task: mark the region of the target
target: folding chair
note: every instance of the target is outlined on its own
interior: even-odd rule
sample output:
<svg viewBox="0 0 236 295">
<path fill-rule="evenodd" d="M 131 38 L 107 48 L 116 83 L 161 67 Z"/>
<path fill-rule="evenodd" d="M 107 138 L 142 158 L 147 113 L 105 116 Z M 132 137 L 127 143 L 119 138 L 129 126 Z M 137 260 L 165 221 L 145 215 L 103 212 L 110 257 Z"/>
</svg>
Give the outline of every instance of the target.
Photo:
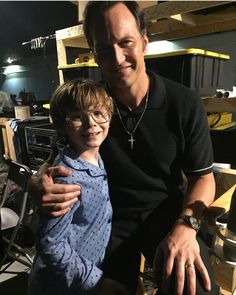
<svg viewBox="0 0 236 295">
<path fill-rule="evenodd" d="M 0 226 L 3 249 L 3 257 L 0 261 L 0 273 L 3 273 L 15 260 L 31 268 L 33 261 L 28 252 L 15 242 L 18 233 L 22 225 L 26 211 L 26 207 L 28 195 L 28 185 L 31 174 L 31 170 L 26 166 L 22 164 L 17 163 L 13 161 L 8 161 L 9 168 L 8 175 L 1 199 L 0 200 Z M 15 196 L 22 198 L 18 214 L 11 209 L 6 207 L 7 200 L 11 191 L 13 186 L 18 189 L 22 193 Z M 12 230 L 9 238 L 5 233 Z M 2 265 L 4 265 L 3 269 L 1 271 Z M 24 255 L 26 259 L 22 259 Z M 9 261 L 6 267 L 5 264 Z"/>
</svg>

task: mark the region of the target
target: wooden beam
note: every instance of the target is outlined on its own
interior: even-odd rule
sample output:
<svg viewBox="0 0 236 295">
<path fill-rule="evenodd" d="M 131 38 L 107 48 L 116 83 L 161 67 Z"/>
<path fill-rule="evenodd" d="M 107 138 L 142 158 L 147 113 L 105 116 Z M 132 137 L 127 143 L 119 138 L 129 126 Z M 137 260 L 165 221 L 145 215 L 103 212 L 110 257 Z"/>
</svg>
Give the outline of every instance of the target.
<svg viewBox="0 0 236 295">
<path fill-rule="evenodd" d="M 172 32 L 178 30 L 183 30 L 189 28 L 189 25 L 185 24 L 187 23 L 179 22 L 175 21 L 171 19 L 165 19 L 161 20 L 157 21 L 159 22 L 151 23 L 149 24 L 148 29 L 149 34 L 154 36 L 154 38 L 157 36 L 161 35 L 162 33 L 164 34 L 168 32 Z M 152 36 L 151 38 L 153 38 Z"/>
<path fill-rule="evenodd" d="M 206 14 L 202 14 L 188 13 L 175 16 L 171 16 L 170 19 L 174 20 L 173 19 L 181 21 L 187 24 L 194 25 L 200 25 L 212 23 L 224 22 L 225 20 L 229 21 L 230 20 L 236 19 L 236 8 L 235 6 L 231 6 L 220 11 L 214 12 L 210 12 Z M 157 23 L 159 22 L 158 20 Z"/>
<path fill-rule="evenodd" d="M 178 29 L 161 33 L 160 34 L 156 33 L 153 34 L 151 33 L 150 41 L 169 40 L 175 40 L 179 39 L 188 38 L 195 36 L 225 31 L 236 30 L 236 20 L 231 20 L 227 21 L 227 20 L 223 22 L 211 23 L 206 26 L 206 24 L 198 25 L 189 27 L 182 29 Z M 157 26 L 158 28 L 158 23 Z"/>
<path fill-rule="evenodd" d="M 153 6 L 145 8 L 144 7 L 145 19 L 147 21 L 157 20 L 161 19 L 166 18 L 172 15 L 182 14 L 185 13 L 199 10 L 222 5 L 229 3 L 232 3 L 232 1 L 169 1 L 167 2 L 160 3 L 157 5 Z"/>
<path fill-rule="evenodd" d="M 88 48 L 88 45 L 86 39 L 84 35 L 83 29 L 83 25 L 79 25 L 71 27 L 64 29 L 63 29 L 56 31 L 56 37 L 57 43 L 60 39 L 63 42 L 64 46 L 73 47 L 84 48 Z"/>
<path fill-rule="evenodd" d="M 194 25 L 197 23 L 194 20 L 194 19 L 191 14 L 185 13 L 187 14 L 181 14 L 173 15 L 169 17 L 172 20 L 174 20 L 178 22 L 190 25 Z"/>
</svg>

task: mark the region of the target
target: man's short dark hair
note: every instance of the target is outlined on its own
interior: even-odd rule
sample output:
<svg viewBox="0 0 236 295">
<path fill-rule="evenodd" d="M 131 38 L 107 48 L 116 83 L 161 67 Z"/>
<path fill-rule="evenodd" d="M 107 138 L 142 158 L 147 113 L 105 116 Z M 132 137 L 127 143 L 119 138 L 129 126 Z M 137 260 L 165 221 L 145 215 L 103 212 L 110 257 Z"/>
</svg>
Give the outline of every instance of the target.
<svg viewBox="0 0 236 295">
<path fill-rule="evenodd" d="M 146 29 L 146 25 L 144 19 L 144 13 L 143 11 L 137 3 L 136 1 L 88 1 L 84 11 L 84 25 L 83 23 L 84 32 L 89 46 L 93 51 L 93 41 L 91 31 L 92 31 L 94 27 L 92 23 L 96 20 L 109 8 L 117 4 L 117 3 L 121 3 L 125 5 L 135 18 L 139 32 L 142 34 Z"/>
</svg>

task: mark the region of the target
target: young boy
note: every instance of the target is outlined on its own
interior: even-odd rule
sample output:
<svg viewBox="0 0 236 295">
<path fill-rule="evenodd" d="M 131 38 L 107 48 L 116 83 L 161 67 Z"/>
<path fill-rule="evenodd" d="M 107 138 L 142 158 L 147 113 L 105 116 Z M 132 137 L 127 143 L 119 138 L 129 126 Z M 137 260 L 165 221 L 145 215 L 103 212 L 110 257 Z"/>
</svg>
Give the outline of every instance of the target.
<svg viewBox="0 0 236 295">
<path fill-rule="evenodd" d="M 55 179 L 57 183 L 81 184 L 81 195 L 68 213 L 58 218 L 52 218 L 40 215 L 39 229 L 36 239 L 37 252 L 29 281 L 29 295 L 76 294 L 119 294 L 124 294 L 121 285 L 108 279 L 104 279 L 101 267 L 110 235 L 111 229 L 112 209 L 108 193 L 107 176 L 102 160 L 99 154 L 99 147 L 107 136 L 113 109 L 112 99 L 106 93 L 102 87 L 90 80 L 76 79 L 65 83 L 57 88 L 52 97 L 50 104 L 50 113 L 55 127 L 62 139 L 57 142 L 59 154 L 54 162 L 54 166 L 62 165 L 71 169 L 71 175 L 67 177 L 59 177 Z"/>
</svg>

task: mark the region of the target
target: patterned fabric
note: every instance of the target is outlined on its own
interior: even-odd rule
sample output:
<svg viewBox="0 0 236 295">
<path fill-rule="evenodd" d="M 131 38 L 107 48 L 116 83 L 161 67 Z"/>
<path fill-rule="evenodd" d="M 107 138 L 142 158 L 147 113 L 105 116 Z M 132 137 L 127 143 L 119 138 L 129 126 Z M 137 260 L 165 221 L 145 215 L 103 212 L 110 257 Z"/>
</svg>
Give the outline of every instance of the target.
<svg viewBox="0 0 236 295">
<path fill-rule="evenodd" d="M 40 216 L 40 224 L 37 239 L 37 253 L 30 279 L 30 290 L 29 294 L 58 294 L 90 294 L 94 293 L 97 285 L 103 274 L 100 267 L 104 257 L 106 247 L 110 238 L 112 211 L 108 192 L 107 177 L 102 160 L 99 155 L 99 167 L 91 164 L 81 159 L 70 149 L 66 147 L 55 161 L 54 165 L 62 165 L 72 169 L 72 173 L 70 176 L 57 178 L 55 182 L 62 183 L 79 183 L 81 186 L 81 195 L 77 202 L 72 207 L 70 212 L 59 218 L 48 218 L 44 216 Z"/>
</svg>

